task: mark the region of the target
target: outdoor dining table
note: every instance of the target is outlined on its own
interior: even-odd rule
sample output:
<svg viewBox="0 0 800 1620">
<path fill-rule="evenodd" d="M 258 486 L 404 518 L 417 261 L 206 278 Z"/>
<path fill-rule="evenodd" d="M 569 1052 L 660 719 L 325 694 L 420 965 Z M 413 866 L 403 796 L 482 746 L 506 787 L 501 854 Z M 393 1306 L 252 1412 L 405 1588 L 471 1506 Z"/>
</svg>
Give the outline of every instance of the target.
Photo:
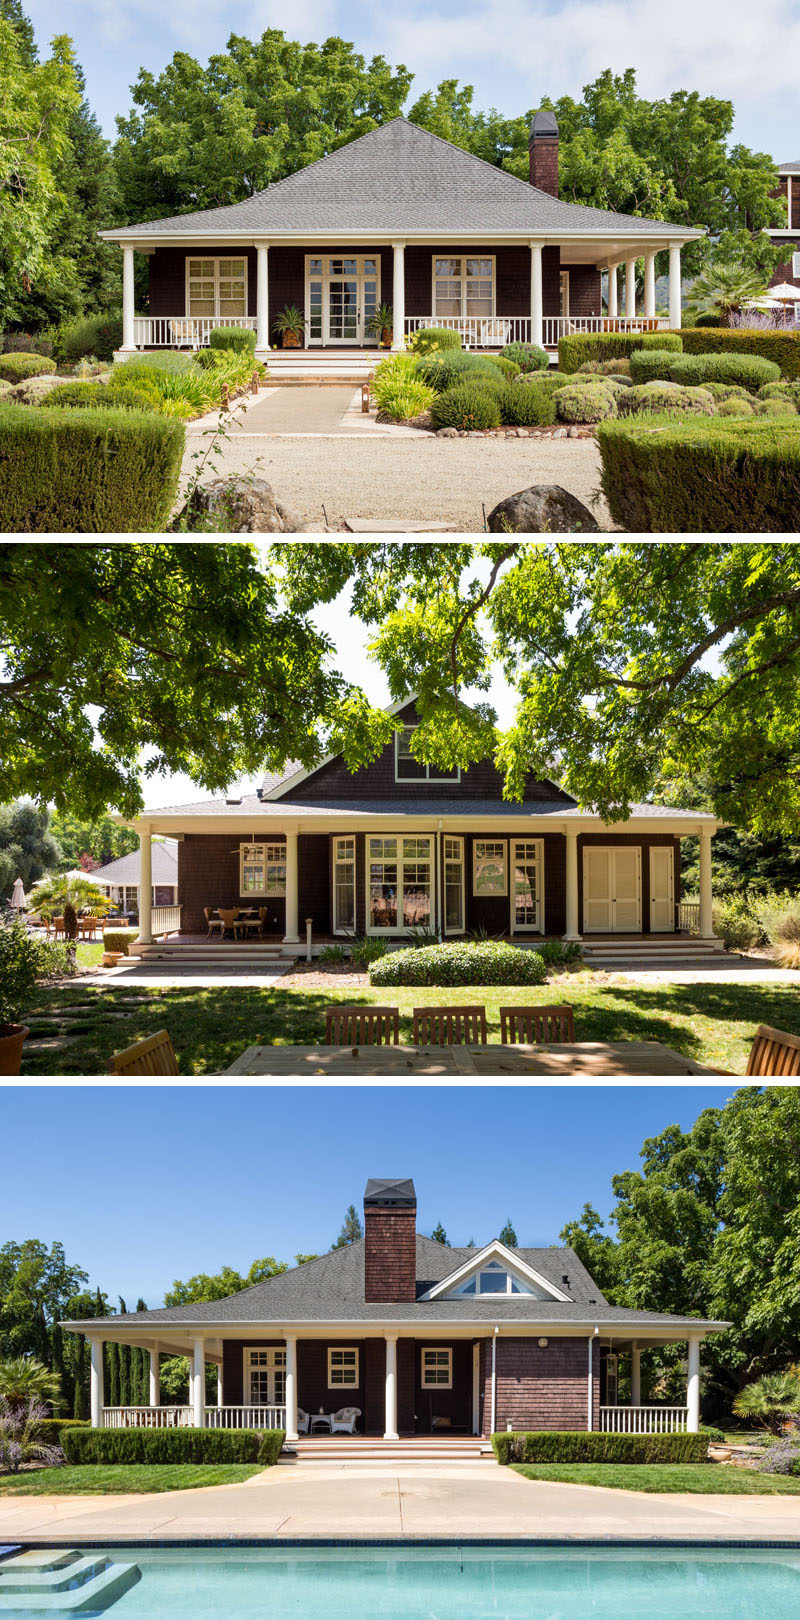
<svg viewBox="0 0 800 1620">
<path fill-rule="evenodd" d="M 314 1075 L 381 1077 L 401 1074 L 483 1076 L 523 1075 L 586 1076 L 632 1075 L 645 1076 L 712 1074 L 717 1072 L 656 1041 L 621 1041 L 510 1045 L 394 1046 L 294 1046 L 254 1045 L 247 1048 L 225 1072 L 249 1076 Z"/>
</svg>

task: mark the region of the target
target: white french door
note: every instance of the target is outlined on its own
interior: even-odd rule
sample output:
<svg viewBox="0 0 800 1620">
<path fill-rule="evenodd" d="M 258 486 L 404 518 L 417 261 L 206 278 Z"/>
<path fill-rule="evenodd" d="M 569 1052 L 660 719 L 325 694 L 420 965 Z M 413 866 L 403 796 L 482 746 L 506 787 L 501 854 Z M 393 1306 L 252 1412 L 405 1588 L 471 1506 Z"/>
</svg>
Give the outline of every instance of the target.
<svg viewBox="0 0 800 1620">
<path fill-rule="evenodd" d="M 673 850 L 667 846 L 651 846 L 649 856 L 650 900 L 650 929 L 652 933 L 673 932 L 675 927 L 674 888 L 674 859 Z"/>
<path fill-rule="evenodd" d="M 244 1349 L 243 1388 L 245 1406 L 281 1406 L 285 1404 L 286 1355 L 285 1347 L 248 1348 Z"/>
<path fill-rule="evenodd" d="M 512 840 L 511 857 L 512 864 L 511 905 L 511 932 L 544 932 L 543 897 L 543 840 Z"/>
<path fill-rule="evenodd" d="M 602 846 L 586 845 L 583 854 L 583 896 L 584 932 L 641 932 L 641 848 L 637 846 Z"/>
<path fill-rule="evenodd" d="M 368 341 L 378 344 L 380 335 L 369 327 L 380 300 L 380 259 L 376 256 L 316 256 L 306 255 L 306 337 L 309 345 L 361 345 Z"/>
</svg>

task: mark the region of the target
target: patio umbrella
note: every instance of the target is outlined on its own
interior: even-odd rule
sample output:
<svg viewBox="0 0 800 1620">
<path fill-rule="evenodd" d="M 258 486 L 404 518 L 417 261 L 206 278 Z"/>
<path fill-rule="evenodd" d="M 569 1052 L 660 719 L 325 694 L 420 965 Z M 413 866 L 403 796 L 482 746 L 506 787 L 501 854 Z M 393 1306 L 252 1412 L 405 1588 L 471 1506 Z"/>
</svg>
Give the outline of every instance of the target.
<svg viewBox="0 0 800 1620">
<path fill-rule="evenodd" d="M 25 909 L 26 901 L 22 879 L 18 877 L 15 881 L 12 892 L 10 903 L 11 908 L 20 911 Z"/>
<path fill-rule="evenodd" d="M 784 282 L 768 288 L 768 297 L 783 303 L 796 302 L 800 302 L 800 287 L 791 284 L 787 282 Z"/>
</svg>

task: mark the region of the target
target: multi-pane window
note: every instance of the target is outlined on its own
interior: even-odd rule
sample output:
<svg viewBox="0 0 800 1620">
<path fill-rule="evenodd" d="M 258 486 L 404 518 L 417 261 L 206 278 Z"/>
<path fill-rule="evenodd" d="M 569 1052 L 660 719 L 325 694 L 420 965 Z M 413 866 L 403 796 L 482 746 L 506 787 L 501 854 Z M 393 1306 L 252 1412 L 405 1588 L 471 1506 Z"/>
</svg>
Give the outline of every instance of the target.
<svg viewBox="0 0 800 1620">
<path fill-rule="evenodd" d="M 237 317 L 247 316 L 247 262 L 245 257 L 225 258 L 187 258 L 187 312 L 190 316 Z"/>
<path fill-rule="evenodd" d="M 359 1388 L 359 1351 L 357 1347 L 328 1347 L 328 1388 Z"/>
<path fill-rule="evenodd" d="M 465 929 L 464 884 L 464 858 L 462 838 L 445 836 L 443 840 L 444 902 L 444 919 L 445 933 L 460 933 Z"/>
<path fill-rule="evenodd" d="M 483 1267 L 453 1291 L 458 1296 L 490 1295 L 499 1294 L 531 1294 L 535 1291 L 529 1286 L 522 1283 L 497 1261 L 490 1261 Z"/>
<path fill-rule="evenodd" d="M 409 725 L 402 728 L 396 735 L 395 779 L 399 782 L 421 781 L 440 782 L 458 782 L 460 778 L 460 767 L 449 768 L 429 765 L 415 757 L 411 750 L 411 743 L 417 726 Z"/>
<path fill-rule="evenodd" d="M 473 844 L 473 895 L 478 896 L 504 896 L 507 892 L 506 845 L 505 840 L 484 840 L 476 839 Z"/>
<path fill-rule="evenodd" d="M 442 317 L 490 317 L 494 314 L 495 296 L 495 261 L 493 257 L 463 256 L 435 256 L 433 263 L 434 277 L 434 315 Z"/>
<path fill-rule="evenodd" d="M 432 841 L 430 837 L 372 838 L 368 839 L 369 931 L 401 931 L 411 928 L 430 926 L 432 918 Z"/>
<path fill-rule="evenodd" d="M 424 1347 L 421 1353 L 421 1388 L 452 1388 L 452 1348 Z"/>
<path fill-rule="evenodd" d="M 334 839 L 334 932 L 354 932 L 356 924 L 355 903 L 355 837 L 340 837 Z"/>
<path fill-rule="evenodd" d="M 540 840 L 515 840 L 513 846 L 513 921 L 515 930 L 542 931 L 542 844 Z"/>
<path fill-rule="evenodd" d="M 244 1353 L 244 1388 L 245 1404 L 253 1406 L 279 1406 L 285 1403 L 286 1353 L 283 1347 L 247 1348 Z"/>
<path fill-rule="evenodd" d="M 267 896 L 271 898 L 284 897 L 286 892 L 286 848 L 284 843 L 254 844 L 240 845 L 240 894 Z"/>
</svg>

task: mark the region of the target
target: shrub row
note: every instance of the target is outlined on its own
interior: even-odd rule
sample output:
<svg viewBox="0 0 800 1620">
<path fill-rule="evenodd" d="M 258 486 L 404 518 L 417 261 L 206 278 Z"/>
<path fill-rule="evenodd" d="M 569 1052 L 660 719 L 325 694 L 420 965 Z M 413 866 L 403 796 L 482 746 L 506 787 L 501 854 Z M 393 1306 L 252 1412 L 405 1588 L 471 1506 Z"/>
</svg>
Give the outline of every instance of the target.
<svg viewBox="0 0 800 1620">
<path fill-rule="evenodd" d="M 712 329 L 696 326 L 681 331 L 683 353 L 691 355 L 726 352 L 732 354 L 761 356 L 777 364 L 783 377 L 790 379 L 800 378 L 800 332 L 792 329 L 778 329 L 716 328 Z M 668 335 L 660 332 L 660 338 Z"/>
<path fill-rule="evenodd" d="M 11 352 L 0 356 L 0 380 L 13 384 L 21 382 L 28 378 L 54 371 L 53 363 L 46 358 L 33 352 L 15 353 Z"/>
<path fill-rule="evenodd" d="M 129 955 L 130 946 L 138 940 L 138 931 L 130 929 L 111 929 L 103 929 L 103 947 L 108 952 L 122 952 L 125 956 Z"/>
<path fill-rule="evenodd" d="M 709 382 L 741 386 L 754 393 L 763 385 L 779 382 L 780 370 L 775 362 L 759 356 L 728 354 L 713 352 L 704 355 L 674 354 L 667 350 L 652 349 L 633 352 L 630 359 L 631 376 L 636 384 L 652 380 L 668 380 L 694 387 Z"/>
<path fill-rule="evenodd" d="M 682 350 L 682 334 L 659 331 L 651 333 L 637 333 L 615 332 L 570 334 L 561 338 L 558 345 L 559 369 L 563 372 L 575 372 L 586 362 L 629 357 L 634 351 L 654 347 L 678 352 Z"/>
<path fill-rule="evenodd" d="M 53 350 L 56 360 L 63 364 L 74 364 L 91 355 L 100 360 L 111 361 L 115 350 L 120 349 L 122 342 L 122 322 L 121 315 L 89 315 L 64 324 L 55 335 Z"/>
<path fill-rule="evenodd" d="M 116 1429 L 69 1428 L 62 1430 L 61 1443 L 70 1464 L 259 1463 L 267 1467 L 276 1461 L 286 1437 L 283 1430 L 221 1430 L 194 1428 L 141 1429 L 132 1427 Z"/>
<path fill-rule="evenodd" d="M 409 343 L 410 351 L 418 355 L 424 355 L 433 352 L 447 350 L 457 351 L 461 349 L 461 339 L 459 334 L 456 330 L 448 328 L 428 327 L 417 329 Z"/>
<path fill-rule="evenodd" d="M 392 951 L 370 967 L 370 984 L 385 986 L 442 986 L 543 984 L 548 972 L 543 958 L 535 951 L 521 951 L 506 942 L 490 941 L 452 942 L 426 947 Z"/>
<path fill-rule="evenodd" d="M 725 416 L 702 421 L 644 423 L 620 420 L 601 423 L 597 430 L 602 462 L 602 487 L 614 521 L 629 532 L 725 533 L 794 532 L 800 510 L 800 419 L 791 418 L 775 423 L 768 418 L 735 418 Z"/>
<path fill-rule="evenodd" d="M 707 1461 L 708 1437 L 704 1434 L 675 1433 L 669 1434 L 635 1435 L 596 1432 L 535 1431 L 529 1432 L 495 1433 L 491 1438 L 493 1449 L 500 1463 L 526 1462 L 533 1463 L 556 1462 L 637 1464 L 670 1463 L 701 1463 Z"/>
<path fill-rule="evenodd" d="M 209 345 L 212 350 L 223 350 L 253 356 L 255 351 L 256 339 L 255 331 L 242 328 L 221 326 L 212 329 L 209 335 Z"/>
<path fill-rule="evenodd" d="M 64 1418 L 45 1418 L 38 1421 L 34 1427 L 34 1438 L 46 1444 L 55 1445 L 63 1444 L 62 1437 L 67 1431 L 77 1429 L 86 1429 L 90 1427 L 88 1420 Z"/>
<path fill-rule="evenodd" d="M 0 404 L 0 532 L 96 533 L 163 532 L 177 492 L 185 432 L 182 423 L 166 417 L 129 409 L 35 410 Z"/>
</svg>

